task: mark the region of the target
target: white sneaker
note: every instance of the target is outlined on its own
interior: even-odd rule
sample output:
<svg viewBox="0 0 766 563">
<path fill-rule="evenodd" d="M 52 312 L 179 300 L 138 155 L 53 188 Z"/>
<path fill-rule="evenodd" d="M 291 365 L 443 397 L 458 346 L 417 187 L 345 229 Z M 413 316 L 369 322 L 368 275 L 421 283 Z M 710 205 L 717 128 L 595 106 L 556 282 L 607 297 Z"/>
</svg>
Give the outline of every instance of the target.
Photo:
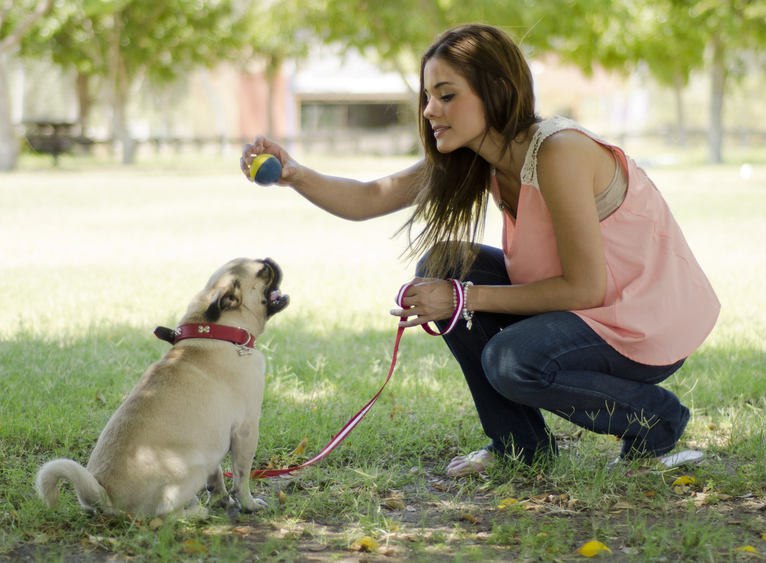
<svg viewBox="0 0 766 563">
<path fill-rule="evenodd" d="M 694 450 L 686 450 L 669 455 L 657 458 L 653 460 L 659 466 L 655 469 L 665 470 L 688 465 L 697 464 L 701 462 L 705 457 L 703 452 Z M 637 476 L 644 475 L 649 473 L 658 474 L 660 471 L 652 471 L 652 465 L 650 461 L 648 466 L 628 470 L 625 474 L 627 476 Z M 613 470 L 618 468 L 626 462 L 618 457 L 607 465 L 607 470 Z"/>
<path fill-rule="evenodd" d="M 662 457 L 657 462 L 668 469 L 669 469 L 685 465 L 696 464 L 700 463 L 705 457 L 703 452 L 695 450 L 686 450 L 670 455 Z"/>
<path fill-rule="evenodd" d="M 446 470 L 447 477 L 455 478 L 484 472 L 489 467 L 495 463 L 493 454 L 485 449 L 472 452 L 465 456 L 458 456 L 452 459 Z"/>
</svg>

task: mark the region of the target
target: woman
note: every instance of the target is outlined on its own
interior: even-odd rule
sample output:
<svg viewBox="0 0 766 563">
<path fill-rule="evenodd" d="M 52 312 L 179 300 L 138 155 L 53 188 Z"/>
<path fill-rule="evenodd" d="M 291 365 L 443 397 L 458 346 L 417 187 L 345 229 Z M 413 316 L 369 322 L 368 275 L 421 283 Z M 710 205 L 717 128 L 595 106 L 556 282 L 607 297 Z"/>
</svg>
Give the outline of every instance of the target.
<svg viewBox="0 0 766 563">
<path fill-rule="evenodd" d="M 411 255 L 423 255 L 416 278 L 392 315 L 404 317 L 399 326 L 417 326 L 433 321 L 443 329 L 455 314 L 464 317 L 444 339 L 463 370 L 484 430 L 492 442 L 481 451 L 453 459 L 446 471 L 452 477 L 479 472 L 498 459 L 514 458 L 528 464 L 549 460 L 558 450 L 539 409 L 548 410 L 594 432 L 618 435 L 623 441 L 621 459 L 655 458 L 671 452 L 689 420 L 689 410 L 670 392 L 656 385 L 674 373 L 711 332 L 721 306 L 660 194 L 641 169 L 619 149 L 567 119 L 557 117 L 543 122 L 535 113 L 532 76 L 518 46 L 502 31 L 486 25 L 465 25 L 444 33 L 425 54 L 421 63 L 420 133 L 425 149 L 425 159 L 407 170 L 367 183 L 325 176 L 299 165 L 278 145 L 262 137 L 244 147 L 241 167 L 246 176 L 253 156 L 266 152 L 277 156 L 283 164 L 281 184 L 290 186 L 321 208 L 350 220 L 363 220 L 415 206 L 407 230 L 422 222 L 425 228 L 410 240 Z M 504 215 L 502 250 L 477 244 L 490 197 Z M 464 294 L 463 310 L 455 312 L 457 293 Z"/>
</svg>

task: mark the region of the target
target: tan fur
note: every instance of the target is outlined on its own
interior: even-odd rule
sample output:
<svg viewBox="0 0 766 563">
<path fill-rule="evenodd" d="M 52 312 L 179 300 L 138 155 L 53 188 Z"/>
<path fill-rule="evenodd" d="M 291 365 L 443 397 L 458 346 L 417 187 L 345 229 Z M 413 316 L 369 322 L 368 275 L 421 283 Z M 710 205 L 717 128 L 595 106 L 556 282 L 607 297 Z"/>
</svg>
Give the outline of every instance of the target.
<svg viewBox="0 0 766 563">
<path fill-rule="evenodd" d="M 97 506 L 111 513 L 128 513 L 136 516 L 176 514 L 205 516 L 206 512 L 195 496 L 205 485 L 215 497 L 228 500 L 220 463 L 231 452 L 233 480 L 232 491 L 244 511 L 252 511 L 266 504 L 253 498 L 249 489 L 249 477 L 259 437 L 259 424 L 264 387 L 265 360 L 260 352 L 239 356 L 235 345 L 225 341 L 202 339 L 181 340 L 147 370 L 103 430 L 86 468 L 70 460 L 59 459 L 48 462 L 38 472 L 36 484 L 39 493 L 49 507 L 58 501 L 58 481 L 63 477 L 71 481 L 84 508 L 92 512 Z M 181 323 L 210 322 L 244 328 L 256 337 L 261 334 L 268 317 L 286 306 L 287 296 L 278 307 L 269 300 L 281 277 L 280 269 L 271 261 L 239 259 L 228 263 L 213 275 L 204 290 L 193 299 Z"/>
</svg>

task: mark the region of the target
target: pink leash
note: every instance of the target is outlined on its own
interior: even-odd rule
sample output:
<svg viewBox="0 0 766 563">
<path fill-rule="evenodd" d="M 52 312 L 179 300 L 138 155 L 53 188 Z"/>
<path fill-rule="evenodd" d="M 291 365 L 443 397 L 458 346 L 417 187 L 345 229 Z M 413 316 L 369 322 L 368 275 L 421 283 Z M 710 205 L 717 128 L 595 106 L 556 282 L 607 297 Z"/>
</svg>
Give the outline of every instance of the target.
<svg viewBox="0 0 766 563">
<path fill-rule="evenodd" d="M 399 327 L 397 333 L 393 350 L 391 366 L 384 384 L 377 393 L 357 414 L 353 416 L 328 444 L 317 455 L 300 465 L 283 469 L 277 469 L 253 470 L 250 475 L 251 479 L 271 477 L 278 476 L 298 470 L 313 464 L 326 456 L 340 444 L 365 416 L 375 403 L 391 378 L 396 364 L 398 351 L 404 327 Z M 421 325 L 428 334 L 435 336 L 441 336 L 451 331 L 459 320 L 464 303 L 464 295 L 460 281 L 449 279 L 455 287 L 455 294 L 457 299 L 456 310 L 447 328 L 441 332 L 436 332 L 426 325 Z M 415 282 L 403 285 L 397 296 L 396 304 L 401 307 L 407 309 L 402 303 L 403 298 L 405 293 Z M 225 471 L 224 476 L 231 478 L 232 474 Z"/>
</svg>

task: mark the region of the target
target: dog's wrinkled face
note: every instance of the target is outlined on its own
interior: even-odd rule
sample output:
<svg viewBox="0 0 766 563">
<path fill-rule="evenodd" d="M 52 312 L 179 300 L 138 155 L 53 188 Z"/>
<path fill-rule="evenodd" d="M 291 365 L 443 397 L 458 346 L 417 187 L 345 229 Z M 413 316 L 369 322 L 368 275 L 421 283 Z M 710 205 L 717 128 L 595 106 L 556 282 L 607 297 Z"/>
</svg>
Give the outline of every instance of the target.
<svg viewBox="0 0 766 563">
<path fill-rule="evenodd" d="M 280 289 L 282 278 L 282 270 L 275 261 L 269 258 L 255 260 L 241 258 L 229 262 L 214 273 L 203 292 L 208 305 L 204 315 L 206 322 L 217 322 L 225 312 L 238 310 L 243 314 L 249 313 L 265 322 L 268 318 L 281 311 L 289 304 L 289 295 L 283 295 Z"/>
</svg>

